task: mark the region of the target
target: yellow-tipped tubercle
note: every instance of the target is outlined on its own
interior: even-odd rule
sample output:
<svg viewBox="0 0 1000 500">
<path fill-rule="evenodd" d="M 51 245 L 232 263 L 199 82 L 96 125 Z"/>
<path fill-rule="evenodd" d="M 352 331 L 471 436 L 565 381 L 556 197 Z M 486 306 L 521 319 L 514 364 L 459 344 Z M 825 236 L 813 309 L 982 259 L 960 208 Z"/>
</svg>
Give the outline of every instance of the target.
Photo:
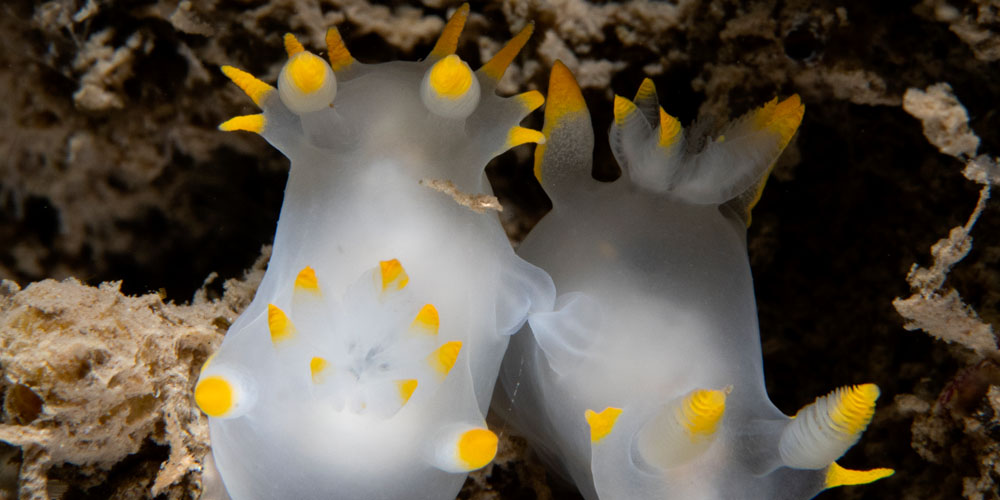
<svg viewBox="0 0 1000 500">
<path fill-rule="evenodd" d="M 223 416 L 232 409 L 234 402 L 234 390 L 231 384 L 224 378 L 220 376 L 210 376 L 204 378 L 200 381 L 195 389 L 195 400 L 199 407 L 208 415 L 212 417 L 218 417 Z"/>
<path fill-rule="evenodd" d="M 590 437 L 592 443 L 596 443 L 602 440 L 612 431 L 615 424 L 623 409 L 612 407 L 608 407 L 599 413 L 589 409 L 585 411 L 585 418 L 590 428 Z"/>
<path fill-rule="evenodd" d="M 444 344 L 435 351 L 429 356 L 428 361 L 433 369 L 442 377 L 446 376 L 456 363 L 462 347 L 462 341 L 452 341 Z"/>
<path fill-rule="evenodd" d="M 487 429 L 478 428 L 470 430 L 463 433 L 458 442 L 458 457 L 462 464 L 470 470 L 474 470 L 484 467 L 492 461 L 496 454 L 499 441 L 497 435 Z"/>
<path fill-rule="evenodd" d="M 294 289 L 306 291 L 317 294 L 320 293 L 320 289 L 314 269 L 309 266 L 305 266 L 298 274 L 294 283 Z"/>
<path fill-rule="evenodd" d="M 407 274 L 400 262 L 396 259 L 389 260 L 380 262 L 381 288 L 383 292 L 395 290 L 402 290 L 407 284 L 409 279 Z"/>
<path fill-rule="evenodd" d="M 431 57 L 438 58 L 442 58 L 455 52 L 460 34 L 463 30 L 469 11 L 469 4 L 465 3 L 458 8 L 448 21 L 439 38 L 431 52 Z"/>
<path fill-rule="evenodd" d="M 309 366 L 311 378 L 314 383 L 321 383 L 324 379 L 324 374 L 329 364 L 327 360 L 321 357 L 313 357 L 310 361 Z"/>
<path fill-rule="evenodd" d="M 631 115 L 637 111 L 637 107 L 633 102 L 626 98 L 616 94 L 614 98 L 613 111 L 615 124 L 619 126 L 623 126 Z"/>
<path fill-rule="evenodd" d="M 827 489 L 842 486 L 869 484 L 875 481 L 892 476 L 895 470 L 887 468 L 878 468 L 864 471 L 845 469 L 834 461 L 827 470 L 824 487 Z"/>
<path fill-rule="evenodd" d="M 655 95 L 655 85 L 653 81 L 648 78 L 644 78 L 634 98 L 634 101 L 638 101 L 652 99 Z"/>
<path fill-rule="evenodd" d="M 439 330 L 440 324 L 439 314 L 435 306 L 431 304 L 425 304 L 420 310 L 413 321 L 411 326 L 418 331 L 432 335 L 437 335 Z"/>
<path fill-rule="evenodd" d="M 675 144 L 680 137 L 681 127 L 680 122 L 674 117 L 668 114 L 660 106 L 659 110 L 660 122 L 659 139 L 658 143 L 661 148 L 669 148 Z"/>
<path fill-rule="evenodd" d="M 418 385 L 417 379 L 408 379 L 404 380 L 397 380 L 396 383 L 402 405 L 404 405 L 410 400 Z"/>
</svg>

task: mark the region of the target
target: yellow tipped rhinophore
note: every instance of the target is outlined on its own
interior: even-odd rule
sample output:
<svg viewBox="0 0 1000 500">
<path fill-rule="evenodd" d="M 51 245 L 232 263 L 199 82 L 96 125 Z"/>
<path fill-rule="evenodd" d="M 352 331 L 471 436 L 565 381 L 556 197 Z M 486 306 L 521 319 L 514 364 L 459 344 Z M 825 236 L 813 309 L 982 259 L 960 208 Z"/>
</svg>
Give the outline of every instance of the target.
<svg viewBox="0 0 1000 500">
<path fill-rule="evenodd" d="M 425 304 L 420 310 L 411 324 L 411 328 L 423 333 L 431 335 L 437 335 L 439 330 L 440 322 L 438 311 L 432 304 Z"/>
<path fill-rule="evenodd" d="M 248 96 L 259 108 L 263 100 L 274 88 L 253 76 L 249 73 L 232 66 L 225 65 L 221 67 L 222 72 Z"/>
<path fill-rule="evenodd" d="M 333 71 L 337 72 L 346 68 L 352 64 L 354 60 L 346 46 L 339 32 L 334 26 L 328 29 L 325 37 L 326 41 L 329 61 Z"/>
<path fill-rule="evenodd" d="M 719 390 L 696 389 L 667 403 L 658 413 L 645 423 L 636 437 L 636 446 L 641 456 L 649 463 L 664 469 L 672 468 L 688 463 L 706 451 L 714 441 L 724 417 L 727 396 L 731 388 Z"/>
<path fill-rule="evenodd" d="M 499 439 L 494 433 L 483 426 L 456 426 L 448 428 L 445 432 L 434 444 L 433 462 L 436 467 L 447 472 L 458 473 L 463 473 L 484 467 L 490 463 L 496 455 Z"/>
<path fill-rule="evenodd" d="M 320 293 L 320 289 L 314 269 L 306 265 L 298 274 L 294 283 L 294 289 L 318 294 Z"/>
<path fill-rule="evenodd" d="M 219 130 L 224 131 L 234 131 L 241 130 L 261 134 L 266 126 L 266 120 L 263 114 L 256 114 L 252 115 L 246 115 L 234 117 L 219 125 Z"/>
<path fill-rule="evenodd" d="M 201 410 L 209 416 L 215 418 L 233 418 L 241 416 L 247 412 L 254 402 L 254 391 L 250 390 L 249 382 L 231 370 L 223 368 L 217 370 L 214 366 L 203 373 L 195 389 L 195 401 Z"/>
<path fill-rule="evenodd" d="M 284 311 L 272 304 L 268 304 L 268 325 L 272 342 L 276 345 L 281 343 L 294 337 L 295 329 L 293 324 Z"/>
<path fill-rule="evenodd" d="M 585 418 L 590 428 L 590 438 L 592 443 L 597 443 L 604 439 L 612 430 L 618 418 L 623 410 L 619 408 L 608 407 L 599 413 L 589 409 L 585 411 Z"/>
<path fill-rule="evenodd" d="M 506 70 L 530 38 L 533 32 L 534 27 L 533 23 L 529 23 L 516 35 L 498 52 L 485 64 L 477 71 L 490 78 L 497 83 L 503 76 Z"/>
<path fill-rule="evenodd" d="M 397 259 L 393 259 L 386 261 L 380 261 L 379 273 L 380 279 L 381 291 L 386 292 L 402 290 L 408 283 L 409 278 L 405 270 L 401 264 Z"/>
<path fill-rule="evenodd" d="M 846 469 L 835 462 L 830 465 L 827 471 L 824 488 L 828 489 L 841 486 L 859 485 L 871 483 L 880 479 L 886 478 L 893 475 L 895 470 L 887 468 L 879 468 L 861 471 Z"/>
<path fill-rule="evenodd" d="M 432 353 L 428 358 L 428 362 L 438 375 L 443 378 L 448 374 L 455 364 L 462 347 L 462 341 L 452 341 L 444 344 Z"/>
<path fill-rule="evenodd" d="M 804 107 L 799 96 L 796 94 L 780 102 L 775 98 L 753 113 L 753 125 L 759 130 L 768 130 L 778 135 L 779 139 L 779 149 L 785 148 L 797 130 L 804 115 Z"/>
<path fill-rule="evenodd" d="M 332 68 L 325 60 L 303 49 L 301 44 L 290 34 L 285 37 L 285 44 L 290 58 L 280 72 L 278 80 L 278 89 L 281 100 L 290 110 L 298 114 L 303 114 L 317 111 L 329 107 L 335 98 L 337 87 L 337 83 Z"/>
<path fill-rule="evenodd" d="M 421 97 L 428 110 L 442 117 L 455 119 L 468 117 L 475 109 L 479 102 L 480 96 L 480 86 L 477 78 L 468 65 L 456 55 L 450 54 L 435 62 L 425 74 L 421 84 Z"/>
<path fill-rule="evenodd" d="M 430 54 L 430 59 L 439 59 L 454 53 L 457 47 L 458 40 L 464 27 L 469 11 L 469 4 L 465 3 L 456 10 L 447 23 Z"/>
<path fill-rule="evenodd" d="M 557 60 L 551 70 L 544 116 L 544 126 L 541 132 L 547 141 L 551 136 L 553 130 L 561 126 L 565 121 L 589 114 L 578 84 L 570 71 L 562 62 Z M 546 149 L 545 143 L 539 143 L 535 150 L 534 175 L 538 181 L 542 183 L 542 176 L 541 167 Z"/>
<path fill-rule="evenodd" d="M 879 388 L 873 384 L 862 384 L 838 389 L 806 406 L 799 411 L 782 433 L 779 444 L 779 450 L 782 461 L 788 467 L 804 469 L 825 469 L 857 442 L 874 415 L 875 403 L 879 395 Z"/>
</svg>

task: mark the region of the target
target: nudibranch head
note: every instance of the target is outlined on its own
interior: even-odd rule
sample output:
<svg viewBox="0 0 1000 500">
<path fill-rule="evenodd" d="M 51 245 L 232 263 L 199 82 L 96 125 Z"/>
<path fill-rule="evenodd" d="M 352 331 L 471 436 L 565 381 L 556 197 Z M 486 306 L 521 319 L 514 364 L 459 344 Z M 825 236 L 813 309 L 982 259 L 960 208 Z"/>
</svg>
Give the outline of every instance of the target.
<svg viewBox="0 0 1000 500">
<path fill-rule="evenodd" d="M 292 34 L 287 34 L 285 39 L 289 60 L 283 67 L 278 78 L 278 90 L 282 103 L 289 109 L 297 114 L 311 113 L 329 107 L 335 98 L 337 89 L 337 83 L 335 75 L 330 65 L 321 58 L 305 50 Z"/>
</svg>

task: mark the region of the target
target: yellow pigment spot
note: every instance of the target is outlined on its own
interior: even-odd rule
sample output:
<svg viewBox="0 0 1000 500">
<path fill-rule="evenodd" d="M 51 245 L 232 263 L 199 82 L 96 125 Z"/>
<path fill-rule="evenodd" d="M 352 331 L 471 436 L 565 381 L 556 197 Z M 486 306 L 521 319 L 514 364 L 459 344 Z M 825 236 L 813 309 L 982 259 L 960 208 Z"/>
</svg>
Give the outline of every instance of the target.
<svg viewBox="0 0 1000 500">
<path fill-rule="evenodd" d="M 223 416 L 232 409 L 234 402 L 234 390 L 231 384 L 227 380 L 220 376 L 211 376 L 203 379 L 199 382 L 195 390 L 195 400 L 199 407 L 203 412 L 212 417 L 218 417 Z"/>
<path fill-rule="evenodd" d="M 608 435 L 612 431 L 617 419 L 623 411 L 619 408 L 607 407 L 602 412 L 598 413 L 588 409 L 585 413 L 586 420 L 590 427 L 591 441 L 594 443 L 598 442 Z"/>
<path fill-rule="evenodd" d="M 499 81 L 513 60 L 518 54 L 532 35 L 534 27 L 533 23 L 529 23 L 516 35 L 498 52 L 485 64 L 478 70 L 495 81 Z"/>
<path fill-rule="evenodd" d="M 401 400 L 401 404 L 404 405 L 409 401 L 417 387 L 418 383 L 417 379 L 408 379 L 404 380 L 399 380 L 395 381 Z"/>
<path fill-rule="evenodd" d="M 441 376 L 446 376 L 455 364 L 458 356 L 461 350 L 462 345 L 462 341 L 452 341 L 444 344 L 435 351 L 429 356 L 428 361 L 433 369 Z"/>
<path fill-rule="evenodd" d="M 652 80 L 648 78 L 644 78 L 635 96 L 634 101 L 638 102 L 642 100 L 652 100 L 655 96 L 655 86 Z"/>
<path fill-rule="evenodd" d="M 432 335 L 437 335 L 439 330 L 440 321 L 438 312 L 434 305 L 430 304 L 425 304 L 420 310 L 413 321 L 411 327 L 419 331 Z"/>
<path fill-rule="evenodd" d="M 321 88 L 326 82 L 327 75 L 325 62 L 319 57 L 308 52 L 301 52 L 292 57 L 288 64 L 287 72 L 293 84 L 297 89 L 306 94 L 314 92 Z"/>
<path fill-rule="evenodd" d="M 247 95 L 249 96 L 256 105 L 260 106 L 261 102 L 274 88 L 253 76 L 249 73 L 232 66 L 225 65 L 221 67 L 222 72 Z"/>
<path fill-rule="evenodd" d="M 492 432 L 487 429 L 480 428 L 467 431 L 463 433 L 458 442 L 458 457 L 462 464 L 470 470 L 478 469 L 485 466 L 491 462 L 496 454 L 498 446 L 498 437 Z"/>
<path fill-rule="evenodd" d="M 623 126 L 631 114 L 637 111 L 636 105 L 631 101 L 626 98 L 616 94 L 614 98 L 614 103 L 613 107 L 615 124 L 618 126 Z"/>
<path fill-rule="evenodd" d="M 266 123 L 265 118 L 263 114 L 256 114 L 254 115 L 247 115 L 234 117 L 219 125 L 219 130 L 228 132 L 231 131 L 246 131 L 260 134 L 264 130 Z"/>
<path fill-rule="evenodd" d="M 268 324 L 272 342 L 276 344 L 292 338 L 295 332 L 294 326 L 286 314 L 279 308 L 272 304 L 268 304 Z"/>
<path fill-rule="evenodd" d="M 545 141 L 545 136 L 542 132 L 518 126 L 514 126 L 509 132 L 506 147 L 507 149 L 526 143 L 532 143 L 543 144 Z"/>
<path fill-rule="evenodd" d="M 305 50 L 303 46 L 296 38 L 292 33 L 285 33 L 283 40 L 285 49 L 287 54 L 290 58 L 295 55 Z"/>
<path fill-rule="evenodd" d="M 664 149 L 669 148 L 675 144 L 680 137 L 681 127 L 680 122 L 674 117 L 668 114 L 660 106 L 659 111 L 660 119 L 659 146 Z"/>
<path fill-rule="evenodd" d="M 532 90 L 513 97 L 524 107 L 524 109 L 528 112 L 534 111 L 543 105 L 545 100 L 544 96 L 538 90 Z"/>
<path fill-rule="evenodd" d="M 408 283 L 408 276 L 400 262 L 396 259 L 380 262 L 381 286 L 382 291 L 399 290 L 403 289 Z"/>
<path fill-rule="evenodd" d="M 579 117 L 581 113 L 586 114 L 587 108 L 578 84 L 570 71 L 561 61 L 557 60 L 551 71 L 548 90 L 548 98 L 544 115 L 544 125 L 542 132 L 546 138 L 551 137 L 552 131 L 563 124 L 566 119 Z M 542 183 L 541 166 L 546 147 L 540 144 L 535 150 L 534 175 L 538 181 Z"/>
<path fill-rule="evenodd" d="M 865 384 L 837 389 L 831 397 L 831 403 L 827 408 L 833 425 L 837 431 L 849 435 L 854 435 L 862 432 L 873 418 L 876 401 L 880 394 L 879 388 L 874 384 Z"/>
<path fill-rule="evenodd" d="M 693 392 L 684 400 L 680 409 L 682 418 L 680 420 L 682 424 L 689 433 L 692 440 L 709 436 L 715 433 L 724 414 L 725 408 L 726 393 L 721 390 L 706 390 L 700 389 Z"/>
<path fill-rule="evenodd" d="M 351 64 L 354 60 L 343 41 L 339 31 L 334 27 L 330 27 L 325 35 L 328 53 L 328 58 L 332 68 L 336 72 L 345 68 Z"/>
<path fill-rule="evenodd" d="M 869 470 L 861 471 L 845 469 L 834 462 L 828 467 L 824 486 L 826 489 L 843 486 L 867 484 L 893 475 L 895 470 L 887 468 L 878 468 Z"/>
<path fill-rule="evenodd" d="M 779 103 L 776 98 L 766 104 L 754 113 L 753 118 L 755 128 L 762 130 L 766 129 L 779 135 L 779 148 L 784 148 L 798 129 L 804 114 L 804 107 L 799 96 L 796 94 Z"/>
<path fill-rule="evenodd" d="M 434 64 L 430 71 L 429 78 L 429 84 L 438 96 L 450 99 L 458 99 L 465 95 L 468 91 L 472 84 L 473 74 L 466 64 L 456 55 L 452 54 Z"/>
<path fill-rule="evenodd" d="M 309 365 L 310 373 L 312 381 L 317 384 L 322 382 L 324 378 L 324 372 L 329 364 L 327 360 L 321 357 L 314 357 L 310 360 Z"/>
<path fill-rule="evenodd" d="M 469 3 L 465 3 L 457 9 L 447 23 L 434 47 L 431 52 L 431 57 L 437 58 L 441 58 L 454 53 L 457 47 L 458 39 L 464 27 L 469 11 Z"/>
<path fill-rule="evenodd" d="M 318 294 L 320 290 L 317 278 L 314 269 L 306 265 L 298 274 L 294 282 L 294 288 L 298 290 L 303 290 Z"/>
</svg>

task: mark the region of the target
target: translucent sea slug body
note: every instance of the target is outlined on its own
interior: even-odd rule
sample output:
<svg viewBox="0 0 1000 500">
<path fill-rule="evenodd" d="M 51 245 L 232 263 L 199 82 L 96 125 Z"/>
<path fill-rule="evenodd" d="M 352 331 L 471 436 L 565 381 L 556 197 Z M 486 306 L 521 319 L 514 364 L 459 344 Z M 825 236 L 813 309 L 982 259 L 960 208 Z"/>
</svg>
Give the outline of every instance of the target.
<svg viewBox="0 0 1000 500">
<path fill-rule="evenodd" d="M 752 280 L 746 250 L 745 229 L 771 166 L 798 128 L 804 109 L 797 96 L 770 103 L 736 121 L 702 144 L 659 107 L 653 82 L 645 80 L 634 100 L 616 97 L 610 145 L 624 173 L 615 183 L 600 183 L 591 178 L 593 135 L 589 115 L 573 76 L 558 62 L 551 75 L 543 132 L 547 141 L 536 148 L 535 174 L 554 206 L 523 241 L 518 254 L 549 272 L 559 292 L 554 311 L 533 313 L 525 330 L 514 337 L 501 372 L 506 398 L 497 397 L 496 409 L 507 413 L 545 458 L 573 480 L 587 499 L 748 499 L 771 500 L 810 498 L 825 488 L 870 482 L 893 473 L 889 470 L 849 471 L 833 462 L 857 441 L 872 417 L 878 388 L 871 384 L 840 389 L 803 408 L 794 419 L 782 414 L 769 400 L 765 390 Z"/>
<path fill-rule="evenodd" d="M 454 14 L 427 60 L 369 65 L 353 60 L 334 28 L 327 35 L 329 62 L 308 52 L 291 34 L 284 40 L 289 57 L 275 88 L 233 67 L 222 70 L 264 110 L 262 114 L 232 118 L 219 128 L 257 132 L 292 161 L 270 263 L 253 302 L 231 327 L 218 353 L 205 365 L 195 391 L 196 401 L 209 416 L 213 455 L 228 492 L 235 499 L 454 499 L 468 471 L 486 465 L 496 453 L 497 437 L 486 428 L 484 417 L 510 333 L 516 332 L 531 309 L 551 309 L 555 293 L 548 275 L 514 255 L 495 213 L 477 213 L 421 183 L 428 180 L 449 181 L 462 193 L 492 193 L 483 173 L 487 160 L 513 146 L 542 139 L 539 132 L 518 127 L 519 121 L 544 101 L 537 91 L 503 99 L 494 93 L 498 79 L 529 37 L 530 26 L 475 73 L 453 53 L 468 12 L 467 4 Z"/>
</svg>

